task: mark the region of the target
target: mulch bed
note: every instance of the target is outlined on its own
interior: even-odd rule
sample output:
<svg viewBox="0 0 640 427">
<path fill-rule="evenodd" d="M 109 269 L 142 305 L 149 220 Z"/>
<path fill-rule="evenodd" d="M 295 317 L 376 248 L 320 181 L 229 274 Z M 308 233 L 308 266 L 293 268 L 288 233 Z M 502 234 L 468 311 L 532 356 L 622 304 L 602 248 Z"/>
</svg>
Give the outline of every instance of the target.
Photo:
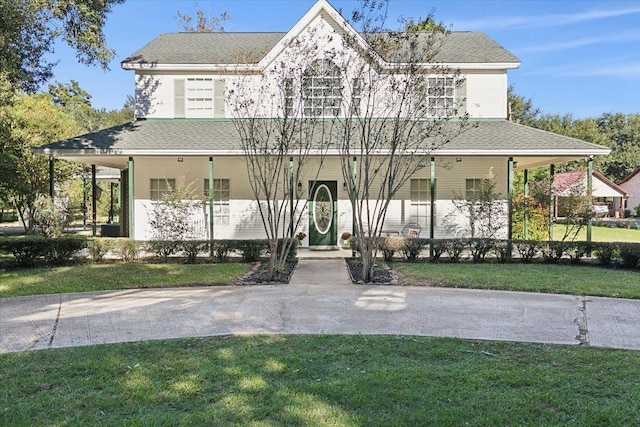
<svg viewBox="0 0 640 427">
<path fill-rule="evenodd" d="M 297 260 L 285 263 L 285 267 L 284 271 L 278 272 L 276 276 L 273 280 L 268 280 L 268 261 L 262 261 L 256 262 L 248 272 L 236 280 L 235 284 L 238 285 L 272 284 L 288 284 L 291 276 L 297 264 Z"/>
<path fill-rule="evenodd" d="M 385 261 L 377 260 L 374 269 L 373 279 L 366 284 L 371 284 L 380 285 L 384 284 L 391 285 L 395 285 L 399 283 L 399 275 L 391 269 Z M 362 263 L 357 259 L 349 258 L 345 258 L 349 271 L 353 283 L 362 284 L 366 283 L 362 279 Z"/>
</svg>

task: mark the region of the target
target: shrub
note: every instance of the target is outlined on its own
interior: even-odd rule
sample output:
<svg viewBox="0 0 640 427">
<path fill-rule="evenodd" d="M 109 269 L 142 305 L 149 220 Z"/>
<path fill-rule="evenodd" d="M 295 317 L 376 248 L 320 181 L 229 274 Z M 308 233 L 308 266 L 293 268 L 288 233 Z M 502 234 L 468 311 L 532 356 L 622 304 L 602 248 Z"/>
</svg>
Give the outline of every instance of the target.
<svg viewBox="0 0 640 427">
<path fill-rule="evenodd" d="M 71 260 L 78 252 L 87 247 L 87 241 L 86 237 L 80 237 L 76 236 L 72 237 L 48 238 L 40 236 L 26 236 L 21 238 L 8 238 L 0 240 L 0 246 L 2 250 L 13 255 L 18 265 L 23 267 L 35 265 L 38 261 L 53 265 L 58 265 L 63 264 Z"/>
<path fill-rule="evenodd" d="M 429 241 L 428 239 L 414 238 L 404 238 L 404 243 L 402 246 L 402 250 L 403 254 L 407 261 L 415 262 L 423 248 L 427 245 Z"/>
<path fill-rule="evenodd" d="M 94 262 L 98 262 L 102 261 L 104 257 L 109 250 L 113 249 L 115 243 L 112 239 L 106 238 L 95 238 L 90 240 L 88 245 L 89 253 L 91 257 Z"/>
<path fill-rule="evenodd" d="M 619 246 L 619 260 L 622 267 L 627 268 L 635 268 L 639 266 L 640 258 L 640 244 L 636 243 L 620 243 Z"/>
<path fill-rule="evenodd" d="M 546 244 L 546 248 L 543 248 L 543 257 L 546 262 L 556 263 L 562 258 L 572 245 L 572 242 L 566 241 L 548 241 Z"/>
<path fill-rule="evenodd" d="M 35 208 L 34 219 L 35 225 L 40 228 L 40 230 L 45 237 L 54 238 L 61 237 L 65 226 L 67 225 L 69 216 L 67 211 L 62 205 L 57 206 L 51 198 L 47 196 L 39 196 L 34 203 L 34 210 Z"/>
<path fill-rule="evenodd" d="M 447 245 L 445 240 L 434 240 L 436 239 L 430 241 L 432 257 L 431 260 L 434 261 L 438 261 L 441 257 L 446 251 L 447 249 Z"/>
<path fill-rule="evenodd" d="M 467 248 L 468 244 L 466 239 L 460 238 L 453 239 L 449 239 L 445 241 L 445 249 L 452 262 L 458 262 L 463 251 Z"/>
<path fill-rule="evenodd" d="M 513 249 L 513 243 L 506 240 L 494 240 L 493 245 L 493 249 L 499 261 L 503 263 L 508 261 L 511 258 Z"/>
<path fill-rule="evenodd" d="M 494 248 L 494 243 L 492 239 L 484 238 L 473 238 L 469 240 L 469 245 L 471 252 L 473 262 L 481 262 Z"/>
<path fill-rule="evenodd" d="M 599 242 L 594 245 L 594 253 L 601 265 L 606 266 L 611 264 L 611 263 L 616 257 L 618 253 L 618 243 Z"/>
<path fill-rule="evenodd" d="M 213 249 L 215 258 L 220 262 L 226 262 L 228 259 L 230 253 L 237 248 L 238 248 L 238 244 L 236 240 L 215 240 L 213 243 Z"/>
<path fill-rule="evenodd" d="M 117 256 L 119 256 L 123 262 L 128 263 L 132 263 L 137 259 L 140 248 L 140 244 L 136 241 L 132 239 L 121 239 L 117 239 L 113 249 Z"/>
<path fill-rule="evenodd" d="M 44 243 L 45 238 L 38 236 L 27 236 L 19 238 L 4 238 L 0 240 L 0 246 L 4 252 L 12 254 L 18 265 L 24 267 L 34 265 L 39 258 L 43 258 L 46 252 L 46 247 Z"/>
<path fill-rule="evenodd" d="M 202 253 L 207 251 L 209 247 L 209 242 L 205 240 L 186 240 L 179 243 L 179 249 L 186 254 L 186 264 L 195 264 L 198 254 Z"/>
<path fill-rule="evenodd" d="M 268 249 L 268 241 L 263 239 L 264 240 L 244 240 L 238 241 L 238 245 L 237 248 L 240 252 L 242 257 L 245 262 L 254 262 L 258 260 L 262 255 L 264 251 Z"/>
<path fill-rule="evenodd" d="M 52 239 L 45 239 L 48 247 L 45 256 L 45 261 L 50 264 L 57 265 L 64 264 L 72 260 L 73 257 L 80 251 L 87 247 L 87 239 L 83 236 L 76 236 L 72 237 L 64 237 Z"/>
<path fill-rule="evenodd" d="M 590 242 L 577 242 L 572 242 L 567 249 L 565 253 L 569 256 L 571 264 L 579 264 L 582 258 L 584 258 L 590 247 Z"/>
<path fill-rule="evenodd" d="M 169 240 L 159 239 L 157 240 L 151 240 L 147 242 L 146 247 L 149 251 L 155 254 L 160 257 L 166 262 L 169 256 L 179 251 L 182 241 L 180 240 Z"/>
<path fill-rule="evenodd" d="M 522 262 L 526 263 L 530 263 L 535 257 L 539 255 L 542 249 L 540 242 L 535 240 L 525 240 L 521 241 L 514 241 L 517 250 L 520 255 Z"/>
<path fill-rule="evenodd" d="M 382 253 L 385 261 L 392 261 L 395 253 L 403 250 L 405 242 L 405 238 L 401 237 L 383 237 L 380 239 L 379 248 Z"/>
</svg>

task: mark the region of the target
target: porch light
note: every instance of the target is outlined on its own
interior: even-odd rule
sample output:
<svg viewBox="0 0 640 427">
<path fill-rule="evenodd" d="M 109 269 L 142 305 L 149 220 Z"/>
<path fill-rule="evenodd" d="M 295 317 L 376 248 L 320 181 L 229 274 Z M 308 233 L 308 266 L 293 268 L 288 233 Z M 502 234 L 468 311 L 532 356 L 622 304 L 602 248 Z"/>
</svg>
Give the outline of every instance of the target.
<svg viewBox="0 0 640 427">
<path fill-rule="evenodd" d="M 297 183 L 297 188 L 298 192 L 301 192 L 303 188 L 303 184 L 300 182 Z"/>
<path fill-rule="evenodd" d="M 346 182 L 343 182 L 343 190 L 346 191 L 348 190 L 348 187 Z"/>
</svg>

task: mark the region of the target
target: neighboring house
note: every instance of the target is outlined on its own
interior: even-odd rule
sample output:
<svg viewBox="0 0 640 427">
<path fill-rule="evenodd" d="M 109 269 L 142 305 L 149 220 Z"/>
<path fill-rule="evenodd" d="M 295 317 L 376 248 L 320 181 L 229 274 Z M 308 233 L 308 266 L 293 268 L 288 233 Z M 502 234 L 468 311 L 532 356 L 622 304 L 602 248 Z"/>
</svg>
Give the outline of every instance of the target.
<svg viewBox="0 0 640 427">
<path fill-rule="evenodd" d="M 592 184 L 592 192 L 593 212 L 596 217 L 603 217 L 607 216 L 616 217 L 623 217 L 625 203 L 629 196 L 626 190 L 613 182 L 597 171 L 593 171 Z M 587 195 L 587 171 L 576 171 L 574 172 L 559 173 L 554 175 L 554 185 L 555 207 L 554 211 L 557 217 L 564 217 L 565 213 L 563 209 L 563 199 L 570 196 L 583 196 Z"/>
<path fill-rule="evenodd" d="M 287 33 L 188 33 L 162 34 L 124 60 L 121 67 L 135 72 L 136 92 L 136 122 L 42 146 L 34 151 L 52 159 L 57 158 L 116 168 L 122 171 L 122 234 L 141 240 L 150 239 L 149 210 L 175 180 L 183 179 L 204 196 L 212 177 L 214 185 L 214 216 L 210 219 L 207 206 L 194 214 L 194 222 L 212 224 L 210 228 L 202 227 L 202 238 L 264 238 L 264 232 L 247 176 L 247 170 L 229 99 L 230 90 L 241 79 L 253 79 L 256 85 L 274 60 L 286 60 L 290 41 L 303 35 L 328 44 L 312 51 L 313 60 L 304 72 L 325 89 L 305 92 L 304 114 L 341 117 L 345 111 L 331 101 L 342 80 L 348 81 L 349 65 L 372 49 L 328 2 L 320 0 Z M 484 34 L 476 32 L 452 32 L 432 64 L 421 64 L 441 96 L 433 103 L 435 113 L 446 115 L 452 105 L 459 106 L 461 114 L 467 114 L 472 126 L 440 149 L 424 153 L 434 157 L 435 170 L 431 171 L 427 157 L 426 167 L 413 176 L 391 204 L 384 226 L 385 230 L 401 230 L 406 223 L 420 223 L 423 237 L 448 237 L 443 218 L 452 213 L 454 198 L 474 191 L 491 169 L 498 182 L 498 192 L 505 196 L 505 208 L 513 170 L 522 170 L 610 153 L 607 148 L 507 121 L 507 71 L 520 67 L 518 59 Z M 312 190 L 321 181 L 333 199 L 329 235 L 331 244 L 336 244 L 341 233 L 353 229 L 351 208 L 337 153 L 329 152 L 318 177 L 297 183 L 298 196 L 313 198 Z M 341 39 L 352 36 L 359 44 L 350 53 L 354 59 L 341 68 L 332 63 L 340 58 Z M 309 235 L 316 216 L 305 213 L 305 221 L 299 230 Z M 382 56 L 373 52 L 380 69 L 394 69 Z M 437 74 L 440 66 L 460 70 L 459 76 Z M 430 201 L 430 178 L 436 177 L 436 198 Z M 307 236 L 302 245 L 312 247 L 321 243 Z M 290 108 L 284 99 L 279 111 Z M 256 103 L 268 103 L 270 99 L 255 99 Z M 352 87 L 354 103 L 360 99 Z M 434 224 L 429 224 L 432 210 L 435 218 Z"/>
<path fill-rule="evenodd" d="M 619 209 L 622 211 L 628 209 L 635 213 L 640 205 L 640 168 L 639 168 L 617 183 L 618 186 L 622 188 L 630 194 L 624 206 Z"/>
</svg>

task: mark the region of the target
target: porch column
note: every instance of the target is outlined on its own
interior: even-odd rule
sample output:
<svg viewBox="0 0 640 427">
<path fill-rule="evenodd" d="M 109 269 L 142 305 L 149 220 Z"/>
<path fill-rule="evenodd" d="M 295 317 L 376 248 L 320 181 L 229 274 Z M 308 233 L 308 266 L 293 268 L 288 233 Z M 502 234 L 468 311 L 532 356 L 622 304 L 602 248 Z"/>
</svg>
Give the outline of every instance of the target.
<svg viewBox="0 0 640 427">
<path fill-rule="evenodd" d="M 508 175 L 507 180 L 508 202 L 508 234 L 507 238 L 508 242 L 508 247 L 511 248 L 511 244 L 513 236 L 513 192 L 514 170 L 514 162 L 513 157 L 509 157 L 508 162 Z M 507 250 L 508 258 L 512 257 L 511 256 L 511 251 Z"/>
<path fill-rule="evenodd" d="M 214 172 L 213 157 L 209 157 L 208 162 L 208 191 L 209 213 L 209 252 L 211 258 L 214 254 L 214 180 L 213 182 Z"/>
<path fill-rule="evenodd" d="M 528 169 L 525 169 L 524 172 L 524 210 L 523 214 L 524 214 L 523 220 L 524 228 L 523 232 L 525 240 L 528 240 L 528 223 L 529 219 L 528 210 L 529 185 L 528 178 Z"/>
<path fill-rule="evenodd" d="M 129 207 L 128 211 L 129 227 L 129 238 L 132 239 L 134 238 L 134 161 L 133 157 L 129 157 L 128 162 L 128 203 Z"/>
<path fill-rule="evenodd" d="M 114 212 L 114 183 L 110 181 L 110 202 L 108 220 L 109 225 L 113 222 Z"/>
<path fill-rule="evenodd" d="M 554 208 L 555 208 L 554 180 L 555 170 L 555 165 L 551 163 L 550 168 L 550 178 L 549 187 L 550 197 L 549 204 L 550 202 L 549 211 L 549 241 L 553 240 L 553 232 L 555 212 Z"/>
<path fill-rule="evenodd" d="M 96 171 L 96 165 L 91 165 L 91 172 L 92 194 L 92 236 L 96 238 L 97 232 L 97 194 Z"/>
<path fill-rule="evenodd" d="M 435 237 L 435 201 L 436 187 L 435 164 L 435 157 L 431 157 L 430 160 L 430 224 L 429 237 L 432 241 Z M 429 253 L 430 259 L 433 259 L 433 242 L 431 241 L 429 245 Z"/>
<path fill-rule="evenodd" d="M 593 210 L 593 198 L 592 194 L 593 190 L 593 158 L 591 155 L 587 160 L 587 185 L 588 209 L 587 236 L 587 256 L 591 258 L 592 226 L 592 218 L 591 218 Z"/>
<path fill-rule="evenodd" d="M 294 181 L 294 161 L 293 157 L 289 157 L 289 168 L 288 172 L 289 176 L 289 192 L 290 198 L 289 202 L 290 218 L 290 231 L 289 229 L 290 238 L 293 238 L 294 234 Z"/>
<path fill-rule="evenodd" d="M 53 200 L 54 196 L 54 190 L 55 172 L 54 165 L 55 160 L 52 156 L 49 159 L 49 195 Z"/>
</svg>

